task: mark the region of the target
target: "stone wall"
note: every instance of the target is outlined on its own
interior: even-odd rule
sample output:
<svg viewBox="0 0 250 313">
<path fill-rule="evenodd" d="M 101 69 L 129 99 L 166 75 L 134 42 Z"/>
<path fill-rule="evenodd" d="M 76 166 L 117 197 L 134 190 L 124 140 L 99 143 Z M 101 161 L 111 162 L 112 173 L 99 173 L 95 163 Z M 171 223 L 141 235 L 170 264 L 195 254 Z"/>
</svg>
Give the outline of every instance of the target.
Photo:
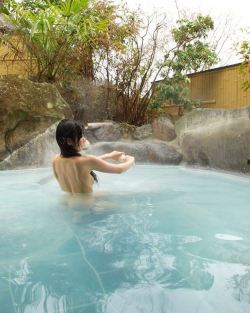
<svg viewBox="0 0 250 313">
<path fill-rule="evenodd" d="M 185 132 L 189 130 L 205 126 L 214 123 L 222 123 L 229 122 L 235 118 L 246 117 L 250 116 L 250 106 L 240 109 L 231 109 L 233 110 L 225 109 L 207 109 L 201 108 L 195 109 L 186 114 L 175 122 L 175 130 L 179 138 Z"/>
<path fill-rule="evenodd" d="M 202 109 L 194 110 L 176 122 L 176 131 L 178 135 L 178 143 L 184 159 L 188 164 L 196 164 L 213 168 L 236 171 L 246 173 L 250 173 L 250 123 L 249 108 L 245 108 L 236 110 L 210 109 Z"/>
<path fill-rule="evenodd" d="M 60 119 L 66 116 L 70 117 L 72 114 L 68 105 L 61 96 L 55 86 L 45 83 L 35 83 L 26 79 L 16 76 L 0 76 L 0 160 L 2 160 L 14 151 L 19 148 L 38 135 L 44 132 L 47 128 Z"/>
</svg>

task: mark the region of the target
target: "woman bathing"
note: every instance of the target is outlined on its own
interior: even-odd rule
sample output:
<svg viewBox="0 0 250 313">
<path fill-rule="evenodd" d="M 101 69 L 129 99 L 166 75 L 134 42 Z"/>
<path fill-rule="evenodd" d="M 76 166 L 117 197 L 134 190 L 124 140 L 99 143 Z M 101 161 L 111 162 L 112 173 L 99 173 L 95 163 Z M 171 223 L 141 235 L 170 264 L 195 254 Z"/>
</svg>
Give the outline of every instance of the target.
<svg viewBox="0 0 250 313">
<path fill-rule="evenodd" d="M 97 181 L 97 177 L 93 170 L 108 173 L 121 173 L 127 171 L 134 163 L 134 157 L 127 155 L 123 152 L 114 151 L 100 156 L 99 157 L 91 155 L 82 156 L 80 153 L 81 150 L 87 147 L 88 142 L 84 136 L 84 127 L 76 121 L 68 119 L 63 119 L 58 125 L 56 131 L 56 139 L 61 151 L 61 155 L 56 155 L 53 160 L 53 166 L 54 174 L 62 190 L 66 192 L 77 193 L 91 193 L 93 190 L 93 183 Z M 105 161 L 111 159 L 122 162 L 116 165 Z"/>
</svg>

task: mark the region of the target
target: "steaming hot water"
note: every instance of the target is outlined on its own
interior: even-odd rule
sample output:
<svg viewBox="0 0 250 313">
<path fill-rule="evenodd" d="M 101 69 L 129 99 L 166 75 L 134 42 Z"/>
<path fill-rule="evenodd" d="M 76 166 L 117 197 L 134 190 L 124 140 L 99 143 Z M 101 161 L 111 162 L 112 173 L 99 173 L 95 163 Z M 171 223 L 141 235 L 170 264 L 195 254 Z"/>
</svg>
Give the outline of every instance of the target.
<svg viewBox="0 0 250 313">
<path fill-rule="evenodd" d="M 123 175 L 99 174 L 99 185 L 95 189 L 103 193 L 93 199 L 63 195 L 54 179 L 47 182 L 45 178 L 51 173 L 51 169 L 5 171 L 0 173 L 0 191 L 1 197 L 0 212 L 0 312 L 6 313 L 81 313 L 114 312 L 131 313 L 157 313 L 161 312 L 176 313 L 208 313 L 212 312 L 227 313 L 250 312 L 250 182 L 248 178 L 204 170 L 196 170 L 183 167 L 146 165 L 138 165 Z"/>
</svg>

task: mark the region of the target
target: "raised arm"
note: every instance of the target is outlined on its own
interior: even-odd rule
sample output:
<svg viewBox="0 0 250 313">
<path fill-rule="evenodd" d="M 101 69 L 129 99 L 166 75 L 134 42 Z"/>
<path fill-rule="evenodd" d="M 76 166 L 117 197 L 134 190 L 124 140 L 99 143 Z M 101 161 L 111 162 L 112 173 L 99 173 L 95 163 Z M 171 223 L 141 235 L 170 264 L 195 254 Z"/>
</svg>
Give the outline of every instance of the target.
<svg viewBox="0 0 250 313">
<path fill-rule="evenodd" d="M 91 169 L 102 172 L 111 173 L 116 173 L 118 174 L 127 171 L 134 163 L 134 157 L 127 155 L 126 155 L 123 163 L 116 164 L 112 164 L 103 160 L 98 157 L 92 156 L 90 158 L 90 163 Z"/>
<path fill-rule="evenodd" d="M 119 160 L 120 157 L 126 154 L 124 152 L 116 151 L 112 151 L 112 152 L 104 154 L 100 156 L 98 156 L 99 159 L 106 160 L 110 159 L 115 160 Z"/>
</svg>

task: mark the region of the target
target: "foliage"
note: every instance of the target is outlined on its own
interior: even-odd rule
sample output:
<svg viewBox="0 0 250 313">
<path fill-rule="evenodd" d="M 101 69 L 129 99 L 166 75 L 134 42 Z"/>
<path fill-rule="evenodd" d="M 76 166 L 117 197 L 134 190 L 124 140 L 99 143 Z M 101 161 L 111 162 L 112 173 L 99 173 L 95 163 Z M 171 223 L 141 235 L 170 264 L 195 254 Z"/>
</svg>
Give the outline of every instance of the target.
<svg viewBox="0 0 250 313">
<path fill-rule="evenodd" d="M 168 101 L 173 102 L 174 104 L 187 106 L 198 105 L 197 101 L 193 101 L 187 98 L 188 92 L 187 84 L 188 80 L 187 74 L 193 71 L 198 71 L 202 69 L 208 68 L 214 64 L 218 59 L 214 50 L 204 41 L 208 35 L 208 32 L 213 29 L 213 22 L 211 17 L 198 15 L 195 19 L 191 20 L 187 19 L 182 19 L 177 22 L 177 27 L 173 28 L 172 32 L 175 45 L 175 47 L 166 54 L 164 64 L 162 75 L 163 79 L 162 83 L 157 85 L 155 89 L 155 95 L 151 103 L 151 107 L 158 108 L 160 107 L 161 103 Z"/>
<path fill-rule="evenodd" d="M 250 73 L 250 41 L 246 41 L 246 40 L 241 43 L 240 52 L 240 53 L 242 56 L 243 61 L 241 65 L 241 71 L 243 74 L 244 75 L 248 75 L 246 74 Z M 243 90 L 248 91 L 246 90 L 250 89 L 250 80 L 245 79 L 242 85 Z M 250 31 L 249 29 L 249 33 L 250 35 Z"/>
<path fill-rule="evenodd" d="M 209 31 L 213 29 L 214 25 L 212 20 L 210 16 L 205 16 L 199 15 L 192 20 L 186 19 L 182 19 L 177 22 L 177 27 L 173 28 L 172 32 L 174 41 L 176 45 L 172 51 L 165 55 L 165 62 L 168 67 L 167 72 L 163 73 L 163 77 L 169 76 L 169 71 L 173 71 L 175 77 L 186 77 L 187 72 L 196 71 L 202 68 L 207 68 L 214 64 L 217 60 L 217 56 L 214 51 L 210 48 L 209 44 L 204 41 L 207 37 Z M 171 59 L 171 54 L 175 57 Z"/>
<path fill-rule="evenodd" d="M 128 10 L 126 6 L 115 6 L 110 2 L 102 0 L 102 1 L 95 2 L 94 8 L 101 19 L 106 19 L 107 23 L 105 28 L 101 29 L 90 36 L 84 45 L 78 45 L 78 53 L 82 56 L 82 74 L 87 77 L 93 80 L 100 78 L 105 80 L 109 80 L 110 70 L 109 58 L 111 53 L 126 53 L 126 40 L 138 32 L 139 26 L 139 19 L 137 18 L 135 13 Z M 115 71 L 114 67 L 111 71 Z"/>
<path fill-rule="evenodd" d="M 111 79 L 111 85 L 117 91 L 115 118 L 119 121 L 125 121 L 130 124 L 140 125 L 145 122 L 146 114 L 149 107 L 159 108 L 162 102 L 168 99 L 178 104 L 183 104 L 186 106 L 197 105 L 197 103 L 188 99 L 186 81 L 188 72 L 200 70 L 200 68 L 209 67 L 217 61 L 217 57 L 214 51 L 205 41 L 207 34 L 213 27 L 213 20 L 208 16 L 203 16 L 199 15 L 195 18 L 191 19 L 183 19 L 177 22 L 177 26 L 170 30 L 170 39 L 167 35 L 169 32 L 169 27 L 165 22 L 165 17 L 156 24 L 152 17 L 141 23 L 144 33 L 140 32 L 126 39 L 126 53 L 110 54 L 114 56 L 107 61 L 115 71 Z M 163 79 L 163 83 L 155 85 L 155 82 L 160 75 Z M 159 61 L 158 56 L 164 50 L 164 57 L 162 61 Z M 165 34 L 166 37 L 161 41 L 161 34 Z M 155 23 L 153 28 L 150 26 Z"/>
<path fill-rule="evenodd" d="M 6 0 L 4 6 L 1 10 L 14 26 L 20 42 L 15 43 L 9 38 L 5 38 L 5 43 L 10 47 L 17 57 L 23 58 L 23 49 L 28 50 L 31 62 L 27 62 L 27 67 L 36 62 L 37 78 L 40 81 L 44 80 L 51 81 L 61 79 L 65 79 L 73 74 L 80 74 L 92 80 L 94 80 L 100 73 L 100 63 L 106 60 L 109 51 L 125 51 L 125 39 L 133 34 L 137 31 L 139 23 L 134 14 L 124 7 L 119 8 L 108 1 L 100 0 L 55 0 L 51 1 L 45 0 L 38 1 L 32 0 L 24 0 L 21 2 L 13 0 Z"/>
<path fill-rule="evenodd" d="M 72 56 L 75 56 L 75 46 L 80 43 L 84 43 L 88 41 L 90 36 L 107 27 L 107 22 L 106 18 L 100 18 L 97 11 L 92 9 L 89 0 L 76 0 L 54 1 L 54 3 L 43 1 L 37 6 L 32 9 L 27 8 L 27 3 L 31 6 L 32 2 L 20 2 L 13 0 L 7 0 L 1 10 L 8 19 L 15 27 L 20 43 L 14 44 L 10 39 L 6 41 L 12 48 L 22 54 L 20 41 L 29 53 L 30 60 L 36 63 L 37 75 L 38 80 L 55 81 L 56 77 L 61 77 L 72 71 Z"/>
<path fill-rule="evenodd" d="M 109 117 L 121 122 L 136 125 L 144 124 L 150 101 L 153 107 L 159 106 L 161 101 L 168 99 L 179 104 L 190 105 L 187 95 L 187 89 L 185 84 L 188 72 L 209 67 L 216 62 L 217 58 L 215 53 L 206 41 L 208 32 L 213 28 L 213 20 L 208 16 L 197 15 L 197 17 L 180 19 L 174 28 L 166 22 L 165 15 L 160 19 L 156 16 L 145 17 L 138 12 L 131 11 L 125 6 L 116 6 L 112 2 L 103 0 L 54 0 L 28 1 L 6 0 L 1 10 L 14 26 L 20 42 L 15 44 L 7 37 L 4 42 L 9 45 L 17 56 L 22 55 L 24 47 L 28 52 L 30 57 L 28 66 L 35 64 L 38 81 L 64 81 L 76 74 L 98 81 L 105 82 L 107 92 L 104 101 Z M 164 83 L 155 88 L 155 82 L 161 75 Z"/>
<path fill-rule="evenodd" d="M 116 96 L 115 101 L 116 105 L 114 115 L 111 117 L 119 121 L 124 121 L 130 124 L 140 125 L 145 122 L 147 111 L 150 106 L 159 107 L 161 102 L 159 100 L 171 99 L 179 104 L 191 105 L 191 101 L 186 98 L 187 90 L 185 83 L 188 72 L 211 66 L 217 61 L 217 57 L 215 53 L 205 41 L 207 34 L 213 27 L 213 22 L 211 17 L 198 15 L 195 19 L 183 19 L 177 22 L 177 26 L 171 29 L 168 25 L 164 16 L 160 21 L 156 22 L 153 16 L 143 19 L 134 14 L 134 19 L 140 27 L 135 30 L 131 35 L 126 37 L 124 41 L 124 49 L 115 52 L 109 42 L 106 48 L 107 56 L 103 61 L 108 87 L 115 91 Z M 164 84 L 155 88 L 155 82 L 160 75 L 163 77 Z M 159 55 L 161 55 L 164 50 L 164 57 L 162 61 L 159 61 Z M 109 108 L 108 96 L 106 100 L 107 104 L 106 107 Z M 157 90 L 153 99 L 154 90 Z M 166 36 L 162 39 L 162 34 Z"/>
<path fill-rule="evenodd" d="M 35 12 L 39 10 L 40 9 L 45 9 L 51 4 L 58 4 L 62 1 L 60 0 L 38 0 L 40 1 L 34 0 L 22 0 L 22 7 L 26 9 L 27 10 L 31 10 Z"/>
<path fill-rule="evenodd" d="M 180 105 L 184 105 L 184 107 L 189 107 L 198 106 L 198 101 L 195 101 L 188 98 L 188 96 L 189 88 L 183 84 L 179 83 L 173 84 L 175 83 L 172 82 L 168 83 L 159 83 L 156 88 L 157 88 L 157 92 L 156 92 L 155 96 L 150 103 L 150 108 L 153 109 L 159 109 L 163 103 L 167 100 L 172 104 Z"/>
<path fill-rule="evenodd" d="M 150 18 L 146 21 L 144 27 L 138 15 L 131 13 L 130 18 L 134 25 L 133 30 L 130 35 L 125 38 L 123 46 L 123 49 L 115 50 L 109 44 L 106 48 L 106 59 L 103 60 L 102 67 L 106 76 L 108 90 L 112 90 L 110 94 L 115 94 L 115 100 L 116 106 L 112 117 L 119 122 L 123 121 L 130 124 L 139 125 L 143 123 L 148 104 L 149 94 L 151 87 L 151 80 L 158 70 L 154 65 L 156 55 L 158 40 L 158 36 L 161 26 L 160 24 L 156 25 L 151 37 L 151 43 L 147 42 L 146 38 L 149 34 L 149 25 L 151 22 Z M 109 94 L 107 94 L 106 103 L 110 109 Z"/>
</svg>

